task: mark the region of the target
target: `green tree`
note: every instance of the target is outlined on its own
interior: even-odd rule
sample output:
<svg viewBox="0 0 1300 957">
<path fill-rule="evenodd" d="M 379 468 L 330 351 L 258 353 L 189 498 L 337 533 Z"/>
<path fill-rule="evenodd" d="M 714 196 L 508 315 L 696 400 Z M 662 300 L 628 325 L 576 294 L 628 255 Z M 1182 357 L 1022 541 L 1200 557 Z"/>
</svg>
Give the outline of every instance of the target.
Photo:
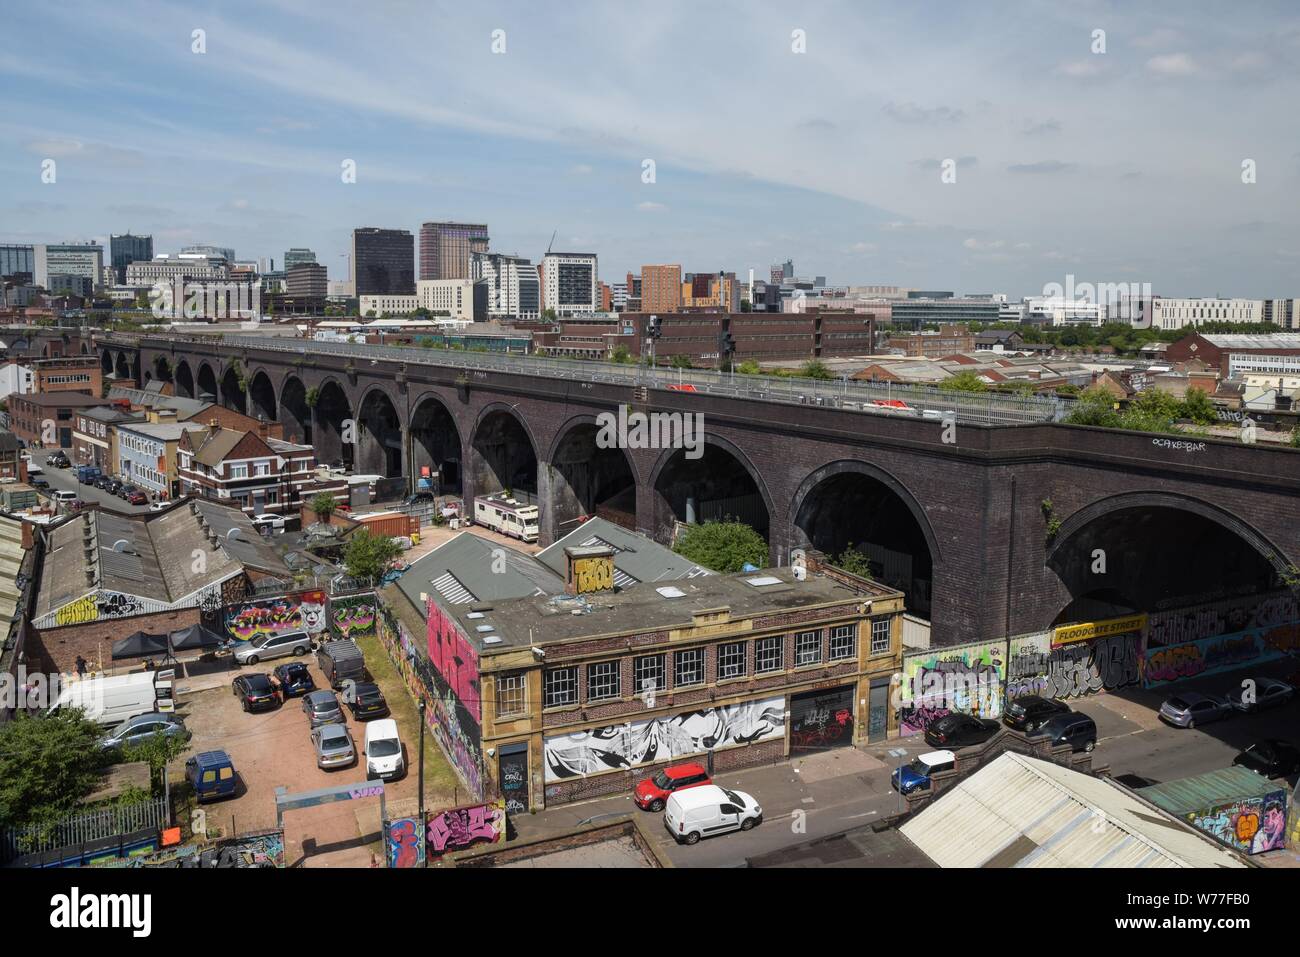
<svg viewBox="0 0 1300 957">
<path fill-rule="evenodd" d="M 1182 404 L 1182 417 L 1188 418 L 1197 424 L 1206 425 L 1215 423 L 1217 419 L 1216 409 L 1208 394 L 1204 390 L 1197 388 L 1192 388 L 1187 391 Z"/>
<path fill-rule="evenodd" d="M 611 357 L 611 361 L 618 364 L 628 364 L 632 362 L 632 357 L 627 347 L 623 345 L 619 345 L 613 351 Z"/>
<path fill-rule="evenodd" d="M 761 369 L 758 363 L 752 360 L 745 360 L 735 366 L 735 371 L 744 375 L 757 375 L 761 373 Z"/>
<path fill-rule="evenodd" d="M 1075 402 L 1063 421 L 1071 424 L 1119 428 L 1121 423 L 1119 412 L 1115 410 L 1115 398 L 1111 393 L 1101 387 L 1094 387 L 1084 391 Z"/>
<path fill-rule="evenodd" d="M 1120 427 L 1137 431 L 1150 432 L 1177 432 L 1175 422 L 1182 411 L 1182 403 L 1172 395 L 1159 389 L 1148 389 L 1138 394 L 1129 404 L 1120 417 Z"/>
<path fill-rule="evenodd" d="M 361 529 L 350 538 L 344 553 L 344 564 L 350 577 L 376 582 L 388 571 L 392 562 L 401 553 L 401 548 L 395 540 L 387 536 L 373 534 L 367 529 Z"/>
<path fill-rule="evenodd" d="M 319 520 L 326 521 L 337 509 L 337 502 L 335 497 L 332 493 L 320 492 L 311 499 L 309 507 Z"/>
<path fill-rule="evenodd" d="M 988 391 L 988 386 L 977 374 L 971 371 L 963 371 L 938 384 L 940 388 L 946 391 L 968 392 L 979 393 Z"/>
<path fill-rule="evenodd" d="M 739 521 L 708 521 L 703 524 L 689 526 L 673 549 L 697 564 L 715 571 L 725 573 L 738 572 L 748 563 L 762 568 L 767 564 L 769 551 L 767 542 L 751 527 Z"/>
<path fill-rule="evenodd" d="M 837 378 L 822 361 L 818 359 L 811 359 L 803 364 L 800 368 L 799 375 L 806 378 L 822 380 L 827 380 Z"/>
<path fill-rule="evenodd" d="M 851 543 L 839 555 L 831 556 L 831 564 L 851 574 L 868 579 L 872 578 L 869 558 Z"/>
<path fill-rule="evenodd" d="M 669 363 L 672 368 L 687 369 L 693 368 L 690 358 L 685 355 L 674 355 Z"/>
<path fill-rule="evenodd" d="M 85 717 L 81 708 L 59 709 L 36 718 L 21 714 L 0 727 L 0 826 L 9 826 L 50 823 L 71 812 L 79 802 L 97 786 L 106 757 L 97 745 L 102 733 L 96 724 Z"/>
</svg>

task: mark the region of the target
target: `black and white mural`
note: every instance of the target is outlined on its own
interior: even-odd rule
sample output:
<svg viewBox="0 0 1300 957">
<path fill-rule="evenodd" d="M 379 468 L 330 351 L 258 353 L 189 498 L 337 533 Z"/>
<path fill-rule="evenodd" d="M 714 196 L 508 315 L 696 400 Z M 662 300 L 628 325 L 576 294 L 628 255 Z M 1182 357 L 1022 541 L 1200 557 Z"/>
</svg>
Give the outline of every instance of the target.
<svg viewBox="0 0 1300 957">
<path fill-rule="evenodd" d="M 775 697 L 666 717 L 632 722 L 545 738 L 544 745 L 546 782 L 550 783 L 615 769 L 626 769 L 640 765 L 694 755 L 716 748 L 753 743 L 784 735 L 785 697 Z"/>
</svg>

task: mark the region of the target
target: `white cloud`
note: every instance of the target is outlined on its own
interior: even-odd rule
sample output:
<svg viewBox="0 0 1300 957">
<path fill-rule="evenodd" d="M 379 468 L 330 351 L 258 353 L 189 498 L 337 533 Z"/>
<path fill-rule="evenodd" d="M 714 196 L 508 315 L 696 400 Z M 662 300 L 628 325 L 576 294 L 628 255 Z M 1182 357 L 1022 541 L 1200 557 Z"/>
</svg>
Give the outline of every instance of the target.
<svg viewBox="0 0 1300 957">
<path fill-rule="evenodd" d="M 1197 67 L 1188 53 L 1173 53 L 1152 57 L 1146 61 L 1146 68 L 1148 72 L 1158 75 L 1171 77 L 1192 75 L 1197 72 Z"/>
</svg>

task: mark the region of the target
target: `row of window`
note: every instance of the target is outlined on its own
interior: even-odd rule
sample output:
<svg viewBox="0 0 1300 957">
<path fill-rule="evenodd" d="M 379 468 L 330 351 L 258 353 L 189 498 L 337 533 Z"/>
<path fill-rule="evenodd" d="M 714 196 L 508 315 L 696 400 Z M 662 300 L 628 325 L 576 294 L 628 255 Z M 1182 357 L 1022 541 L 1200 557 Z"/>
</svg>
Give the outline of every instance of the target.
<svg viewBox="0 0 1300 957">
<path fill-rule="evenodd" d="M 827 643 L 823 643 L 823 629 L 800 632 L 794 635 L 794 667 L 803 667 L 828 662 L 850 660 L 857 656 L 857 625 L 834 626 Z M 544 708 L 579 704 L 579 665 L 546 668 L 543 680 Z M 622 694 L 620 659 L 586 664 L 586 703 L 592 703 L 620 698 Z M 642 694 L 668 689 L 669 653 L 662 652 L 633 657 L 633 693 Z M 679 689 L 703 685 L 706 679 L 705 647 L 697 647 L 671 652 L 672 688 Z M 753 674 L 760 675 L 781 671 L 787 667 L 784 635 L 754 639 Z M 747 665 L 746 641 L 719 643 L 715 650 L 718 681 L 745 677 Z M 525 713 L 523 675 L 501 677 L 498 681 L 498 716 Z M 890 620 L 886 618 L 871 621 L 871 654 L 886 653 L 891 647 Z"/>
</svg>

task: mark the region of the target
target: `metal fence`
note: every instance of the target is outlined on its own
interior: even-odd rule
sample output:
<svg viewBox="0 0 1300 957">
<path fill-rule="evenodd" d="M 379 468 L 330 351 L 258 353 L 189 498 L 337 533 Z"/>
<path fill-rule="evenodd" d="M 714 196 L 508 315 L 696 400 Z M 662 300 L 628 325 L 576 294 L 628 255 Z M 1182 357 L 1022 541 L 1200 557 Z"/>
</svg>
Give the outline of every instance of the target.
<svg viewBox="0 0 1300 957">
<path fill-rule="evenodd" d="M 941 419 L 950 411 L 957 422 L 981 425 L 1004 425 L 1060 421 L 1068 404 L 1057 396 L 1029 396 L 951 391 L 934 386 L 863 382 L 845 378 L 826 380 L 649 367 L 560 358 L 482 353 L 403 346 L 347 343 L 269 336 L 167 336 L 115 333 L 100 338 L 104 345 L 143 346 L 166 349 L 188 342 L 228 347 L 237 354 L 260 350 L 299 355 L 330 355 L 348 357 L 364 362 L 362 369 L 379 360 L 472 371 L 525 375 L 662 390 L 686 391 L 775 403 L 813 405 L 874 414 Z M 907 410 L 877 406 L 878 402 L 903 402 Z"/>
<path fill-rule="evenodd" d="M 167 798 L 158 796 L 146 802 L 112 807 L 67 817 L 52 827 L 26 827 L 5 829 L 0 837 L 0 854 L 5 862 L 25 854 L 45 852 L 111 838 L 148 829 L 160 829 L 167 820 Z"/>
</svg>

